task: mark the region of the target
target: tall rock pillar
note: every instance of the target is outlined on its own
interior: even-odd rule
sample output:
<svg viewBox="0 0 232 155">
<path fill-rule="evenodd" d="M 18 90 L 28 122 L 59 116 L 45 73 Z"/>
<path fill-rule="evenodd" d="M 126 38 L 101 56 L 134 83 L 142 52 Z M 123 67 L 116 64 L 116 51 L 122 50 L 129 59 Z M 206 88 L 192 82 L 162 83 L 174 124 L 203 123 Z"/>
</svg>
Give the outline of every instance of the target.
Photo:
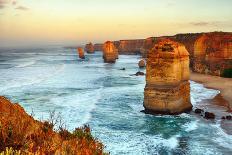
<svg viewBox="0 0 232 155">
<path fill-rule="evenodd" d="M 79 58 L 84 59 L 85 59 L 84 51 L 83 48 L 79 47 L 77 49 L 79 56 Z"/>
<path fill-rule="evenodd" d="M 148 52 L 148 56 L 146 70 L 146 84 L 144 94 L 144 104 L 145 112 L 149 113 L 168 114 L 177 114 L 191 110 L 192 106 L 190 100 L 190 94 L 189 71 L 189 54 L 184 45 L 180 44 L 180 43 L 165 39 L 154 45 L 154 47 Z"/>
<path fill-rule="evenodd" d="M 115 48 L 114 43 L 110 41 L 106 41 L 103 46 L 103 56 L 104 62 L 109 63 L 115 63 L 115 62 L 118 57 L 118 50 Z"/>
</svg>

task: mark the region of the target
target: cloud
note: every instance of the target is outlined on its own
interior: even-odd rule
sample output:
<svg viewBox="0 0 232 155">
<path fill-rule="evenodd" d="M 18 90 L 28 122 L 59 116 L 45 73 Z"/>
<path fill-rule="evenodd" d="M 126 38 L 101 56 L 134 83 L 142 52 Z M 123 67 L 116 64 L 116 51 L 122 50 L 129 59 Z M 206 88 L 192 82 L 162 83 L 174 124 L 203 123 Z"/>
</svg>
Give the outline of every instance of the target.
<svg viewBox="0 0 232 155">
<path fill-rule="evenodd" d="M 5 7 L 5 5 L 9 2 L 6 0 L 0 0 L 0 9 L 6 8 Z"/>
<path fill-rule="evenodd" d="M 23 6 L 19 6 L 14 9 L 19 10 L 26 11 L 30 9 L 28 8 Z"/>
<path fill-rule="evenodd" d="M 222 23 L 217 21 L 211 22 L 205 22 L 199 21 L 201 22 L 193 22 L 189 23 L 190 25 L 195 26 L 216 26 L 221 24 Z"/>
</svg>

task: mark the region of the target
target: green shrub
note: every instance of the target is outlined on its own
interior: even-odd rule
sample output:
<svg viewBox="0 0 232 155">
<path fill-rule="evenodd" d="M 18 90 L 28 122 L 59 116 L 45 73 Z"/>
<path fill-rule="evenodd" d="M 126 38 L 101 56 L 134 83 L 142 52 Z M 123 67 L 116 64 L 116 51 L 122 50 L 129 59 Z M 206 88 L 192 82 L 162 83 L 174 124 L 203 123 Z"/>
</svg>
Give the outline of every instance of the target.
<svg viewBox="0 0 232 155">
<path fill-rule="evenodd" d="M 228 68 L 230 69 L 225 69 L 222 74 L 221 76 L 227 78 L 232 78 L 232 68 Z"/>
</svg>

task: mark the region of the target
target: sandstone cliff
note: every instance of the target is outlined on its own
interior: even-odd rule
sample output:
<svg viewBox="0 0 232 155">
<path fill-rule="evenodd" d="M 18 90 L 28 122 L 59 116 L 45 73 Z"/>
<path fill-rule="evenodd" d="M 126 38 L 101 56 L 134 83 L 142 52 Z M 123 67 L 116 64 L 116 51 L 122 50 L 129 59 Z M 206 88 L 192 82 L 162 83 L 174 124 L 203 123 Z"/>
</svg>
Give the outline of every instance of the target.
<svg viewBox="0 0 232 155">
<path fill-rule="evenodd" d="M 109 41 L 106 41 L 103 46 L 103 56 L 104 62 L 109 63 L 114 63 L 118 57 L 118 51 L 115 47 L 113 42 Z"/>
<path fill-rule="evenodd" d="M 140 50 L 143 45 L 144 41 L 144 39 L 139 39 L 135 40 L 120 40 L 119 43 L 118 50 L 119 54 L 140 54 Z"/>
<path fill-rule="evenodd" d="M 144 107 L 147 112 L 167 114 L 176 114 L 191 110 L 192 106 L 190 102 L 190 94 L 189 73 L 189 54 L 184 45 L 170 40 L 168 39 L 164 39 L 156 44 L 148 53 L 147 63 L 146 70 L 146 85 L 144 95 Z"/>
<path fill-rule="evenodd" d="M 94 44 L 94 51 L 102 51 L 103 49 L 103 44 Z"/>
</svg>

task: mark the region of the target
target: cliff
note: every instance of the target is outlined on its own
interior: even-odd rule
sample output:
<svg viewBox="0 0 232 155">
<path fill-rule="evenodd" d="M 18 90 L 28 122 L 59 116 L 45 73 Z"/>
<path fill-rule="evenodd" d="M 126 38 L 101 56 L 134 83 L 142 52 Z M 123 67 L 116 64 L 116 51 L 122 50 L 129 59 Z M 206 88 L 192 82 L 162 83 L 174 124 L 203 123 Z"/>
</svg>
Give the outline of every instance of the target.
<svg viewBox="0 0 232 155">
<path fill-rule="evenodd" d="M 140 54 L 140 50 L 143 45 L 144 41 L 144 39 L 139 39 L 135 40 L 120 40 L 119 42 L 119 46 L 116 46 L 118 49 L 119 54 Z"/>
<path fill-rule="evenodd" d="M 94 51 L 103 51 L 103 44 L 94 44 Z"/>
<path fill-rule="evenodd" d="M 8 99 L 0 96 L 0 155 L 3 150 L 3 154 L 7 147 L 13 149 L 9 154 L 17 154 L 20 150 L 21 154 L 68 154 L 72 155 L 81 154 L 97 154 L 99 155 L 104 154 L 103 150 L 104 146 L 99 141 L 92 137 L 89 127 L 85 126 L 81 128 L 76 128 L 72 133 L 63 128 L 59 125 L 59 131 L 55 132 L 53 128 L 54 124 L 52 122 L 41 122 L 33 119 L 33 117 L 27 114 L 22 107 L 18 104 L 11 103 Z"/>
<path fill-rule="evenodd" d="M 115 47 L 113 42 L 109 41 L 106 41 L 103 46 L 103 56 L 104 62 L 109 63 L 114 63 L 118 57 L 118 51 Z"/>
<path fill-rule="evenodd" d="M 231 59 L 232 52 L 231 48 L 232 44 L 232 33 L 226 32 L 213 32 L 209 33 L 194 33 L 182 34 L 178 34 L 174 36 L 152 37 L 146 39 L 141 50 L 141 52 L 142 56 L 146 58 L 149 50 L 153 47 L 156 43 L 165 38 L 173 40 L 183 44 L 186 48 L 188 51 L 190 55 L 190 68 L 195 72 L 207 74 L 219 76 L 223 74 L 224 70 L 232 69 L 232 57 Z"/>
<path fill-rule="evenodd" d="M 177 42 L 172 41 L 168 39 L 164 39 L 157 43 L 148 53 L 147 63 L 146 70 L 146 84 L 144 94 L 144 107 L 146 112 L 150 113 L 173 114 L 178 114 L 187 111 L 191 110 L 192 106 L 190 102 L 190 94 L 189 73 L 189 54 L 184 45 Z"/>
</svg>

